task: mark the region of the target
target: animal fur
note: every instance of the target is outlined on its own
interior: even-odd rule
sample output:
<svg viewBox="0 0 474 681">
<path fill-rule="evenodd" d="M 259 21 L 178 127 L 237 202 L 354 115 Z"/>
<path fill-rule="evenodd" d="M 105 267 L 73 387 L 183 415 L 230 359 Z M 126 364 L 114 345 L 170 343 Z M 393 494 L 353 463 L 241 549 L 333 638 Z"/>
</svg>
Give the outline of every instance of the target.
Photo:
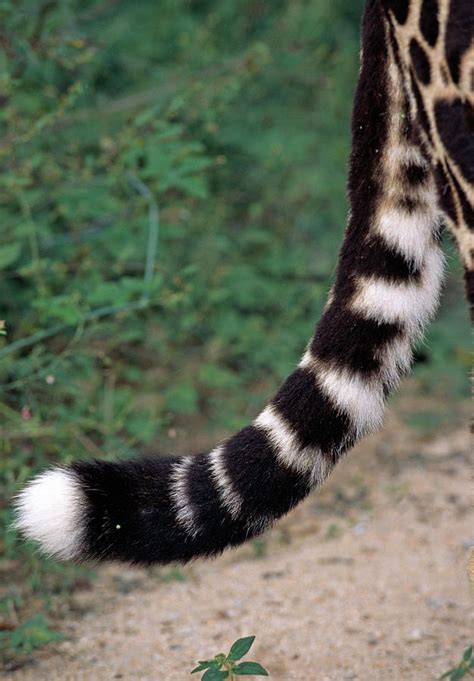
<svg viewBox="0 0 474 681">
<path fill-rule="evenodd" d="M 359 439 L 381 425 L 385 400 L 411 366 L 412 348 L 437 307 L 443 275 L 443 256 L 440 240 L 441 224 L 448 223 L 459 246 L 473 302 L 474 158 L 474 14 L 470 0 L 367 0 L 362 29 L 361 67 L 354 102 L 352 125 L 352 146 L 348 183 L 350 210 L 335 281 L 327 305 L 299 364 L 252 423 L 208 453 L 182 457 L 137 459 L 123 462 L 83 461 L 46 471 L 27 485 L 16 499 L 17 527 L 28 537 L 38 541 L 44 551 L 64 559 L 112 559 L 144 564 L 184 561 L 200 556 L 210 556 L 261 533 L 323 482 L 337 462 Z"/>
</svg>

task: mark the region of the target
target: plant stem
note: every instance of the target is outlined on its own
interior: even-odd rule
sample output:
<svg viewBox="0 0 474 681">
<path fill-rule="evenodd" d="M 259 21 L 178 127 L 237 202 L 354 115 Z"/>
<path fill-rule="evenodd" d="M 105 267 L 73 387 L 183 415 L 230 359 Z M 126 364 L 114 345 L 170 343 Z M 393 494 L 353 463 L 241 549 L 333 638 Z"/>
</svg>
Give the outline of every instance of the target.
<svg viewBox="0 0 474 681">
<path fill-rule="evenodd" d="M 32 261 L 34 268 L 34 274 L 36 278 L 40 296 L 44 296 L 46 289 L 42 269 L 42 265 L 40 255 L 39 241 L 36 224 L 33 218 L 30 206 L 23 193 L 19 193 L 18 196 L 20 206 L 26 222 L 29 228 L 29 238 Z"/>
<path fill-rule="evenodd" d="M 140 300 L 120 305 L 105 306 L 89 312 L 79 321 L 84 326 L 87 322 L 124 312 L 148 308 L 151 303 L 150 294 L 151 286 L 153 281 L 159 233 L 159 211 L 158 206 L 150 189 L 137 177 L 128 172 L 128 179 L 133 188 L 144 197 L 148 204 L 148 217 L 149 229 L 143 279 L 145 286 L 145 290 Z M 36 344 L 73 327 L 73 324 L 59 324 L 13 342 L 0 350 L 0 359 L 16 351 Z M 32 253 L 39 279 L 39 287 L 43 286 L 41 278 L 41 271 L 37 239 L 36 228 L 31 216 L 28 204 L 22 201 L 22 207 L 31 224 L 32 232 Z"/>
<path fill-rule="evenodd" d="M 8 345 L 0 350 L 0 359 L 1 359 L 16 351 L 36 344 L 42 341 L 74 327 L 74 324 L 63 323 L 65 324 L 59 324 L 44 330 L 38 332 L 25 338 L 20 339 Z M 114 315 L 123 312 L 145 309 L 151 305 L 153 301 L 140 299 L 140 300 L 118 305 L 105 306 L 89 312 L 82 317 L 81 323 L 85 324 L 91 321 Z"/>
<path fill-rule="evenodd" d="M 134 189 L 145 198 L 148 204 L 148 220 L 149 224 L 148 239 L 144 272 L 144 277 L 145 291 L 142 297 L 142 301 L 148 301 L 151 285 L 153 280 L 159 233 L 159 211 L 158 206 L 150 189 L 137 177 L 131 173 L 127 173 L 128 180 Z"/>
</svg>

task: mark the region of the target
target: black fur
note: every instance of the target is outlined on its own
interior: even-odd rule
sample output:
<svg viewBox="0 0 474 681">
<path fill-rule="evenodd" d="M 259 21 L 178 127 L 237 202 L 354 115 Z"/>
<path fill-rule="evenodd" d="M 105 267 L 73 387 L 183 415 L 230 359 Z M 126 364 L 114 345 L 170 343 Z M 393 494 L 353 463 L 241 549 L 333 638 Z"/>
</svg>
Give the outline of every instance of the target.
<svg viewBox="0 0 474 681">
<path fill-rule="evenodd" d="M 352 149 L 349 167 L 348 188 L 352 214 L 347 230 L 347 238 L 343 246 L 342 257 L 348 244 L 363 238 L 372 221 L 375 203 L 381 187 L 380 169 L 381 153 L 387 138 L 387 121 L 389 101 L 387 79 L 387 36 L 382 9 L 378 1 L 369 0 L 366 5 L 362 28 L 362 45 L 370 45 L 370 50 L 365 50 L 354 99 L 352 119 Z M 345 268 L 340 266 L 338 278 L 346 277 Z"/>
<path fill-rule="evenodd" d="M 392 11 L 394 15 L 397 22 L 402 25 L 406 22 L 408 16 L 409 4 L 409 0 L 384 0 L 383 4 L 384 4 L 386 8 Z"/>
<path fill-rule="evenodd" d="M 435 46 L 439 34 L 438 5 L 438 0 L 423 0 L 420 16 L 420 29 L 422 34 L 425 39 L 431 46 Z"/>
<path fill-rule="evenodd" d="M 406 260 L 403 255 L 390 248 L 382 238 L 372 233 L 366 240 L 358 252 L 353 254 L 352 263 L 352 276 L 364 276 L 369 277 L 374 275 L 383 280 L 394 283 L 415 283 L 420 281 L 421 273 L 415 264 Z"/>
<path fill-rule="evenodd" d="M 441 163 L 438 163 L 435 168 L 434 174 L 437 188 L 438 199 L 442 210 L 452 220 L 454 224 L 457 222 L 458 218 L 449 180 Z"/>
<path fill-rule="evenodd" d="M 474 135 L 474 105 L 471 103 L 466 101 L 464 104 L 464 115 L 467 127 Z M 474 67 L 471 73 L 471 90 L 474 94 Z"/>
<path fill-rule="evenodd" d="M 445 101 L 438 101 L 435 106 L 435 116 L 437 128 L 443 143 L 451 158 L 459 167 L 463 175 L 468 182 L 474 183 L 474 136 L 468 126 L 466 119 L 464 102 L 458 99 L 451 102 Z"/>
<path fill-rule="evenodd" d="M 430 64 L 423 48 L 416 39 L 411 39 L 409 48 L 411 60 L 417 77 L 424 85 L 428 85 L 430 83 L 431 73 Z"/>
<path fill-rule="evenodd" d="M 350 430 L 350 423 L 347 417 L 338 411 L 318 386 L 313 372 L 307 369 L 297 368 L 286 380 L 280 388 L 272 401 L 298 438 L 303 447 L 317 447 L 328 455 L 338 452 L 341 444 L 345 442 Z"/>
<path fill-rule="evenodd" d="M 474 12 L 472 0 L 451 0 L 445 38 L 445 43 L 446 57 L 451 74 L 455 83 L 459 83 L 460 71 L 460 64 L 461 56 L 469 46 L 474 37 Z"/>
<path fill-rule="evenodd" d="M 188 477 L 189 483 L 186 490 L 188 502 L 194 513 L 194 519 L 196 526 L 196 534 L 186 541 L 192 548 L 192 556 L 211 556 L 224 550 L 226 546 L 238 545 L 258 533 L 259 526 L 252 523 L 253 518 L 250 512 L 251 502 L 253 498 L 250 494 L 244 498 L 248 503 L 239 518 L 234 520 L 216 493 L 216 484 L 212 477 L 209 458 L 208 454 L 201 454 L 193 457 Z M 234 455 L 240 457 L 240 452 L 233 450 L 227 442 L 226 449 Z M 246 473 L 251 469 L 245 469 Z"/>
<path fill-rule="evenodd" d="M 410 72 L 410 81 L 411 89 L 415 98 L 417 107 L 417 116 L 420 126 L 431 144 L 433 145 L 433 140 L 430 123 L 417 82 L 415 77 L 413 67 Z"/>
<path fill-rule="evenodd" d="M 381 361 L 377 353 L 387 344 L 403 334 L 403 330 L 400 325 L 393 323 L 382 323 L 377 320 L 366 319 L 347 310 L 335 303 L 326 310 L 316 331 L 315 336 L 311 344 L 311 351 L 318 358 L 331 361 L 343 367 L 359 372 L 368 376 L 378 374 L 381 367 Z"/>
<path fill-rule="evenodd" d="M 408 187 L 416 187 L 421 185 L 426 184 L 428 177 L 428 173 L 426 168 L 414 163 L 409 163 L 404 169 L 406 179 Z"/>
<path fill-rule="evenodd" d="M 307 495 L 310 490 L 310 481 L 308 477 L 289 470 L 278 461 L 274 448 L 265 432 L 252 425 L 243 429 L 228 441 L 225 451 L 226 469 L 235 488 L 244 500 L 243 516 L 249 521 L 250 528 L 261 519 L 270 518 L 277 518 L 288 512 L 292 507 Z"/>
<path fill-rule="evenodd" d="M 474 271 L 470 271 L 466 269 L 464 274 L 466 297 L 470 304 L 471 321 L 474 322 Z M 474 253 L 472 253 L 470 257 L 474 257 Z"/>
<path fill-rule="evenodd" d="M 470 204 L 468 200 L 464 191 L 457 180 L 455 175 L 450 168 L 448 163 L 447 172 L 450 178 L 455 190 L 459 203 L 461 207 L 462 213 L 467 226 L 474 232 L 474 209 Z"/>
<path fill-rule="evenodd" d="M 186 534 L 176 522 L 176 517 L 169 494 L 169 484 L 172 465 L 179 459 L 173 458 L 144 458 L 125 462 L 87 461 L 73 463 L 72 470 L 79 480 L 87 498 L 83 558 L 98 559 L 104 558 L 144 564 L 173 560 L 189 560 L 194 552 Z"/>
</svg>

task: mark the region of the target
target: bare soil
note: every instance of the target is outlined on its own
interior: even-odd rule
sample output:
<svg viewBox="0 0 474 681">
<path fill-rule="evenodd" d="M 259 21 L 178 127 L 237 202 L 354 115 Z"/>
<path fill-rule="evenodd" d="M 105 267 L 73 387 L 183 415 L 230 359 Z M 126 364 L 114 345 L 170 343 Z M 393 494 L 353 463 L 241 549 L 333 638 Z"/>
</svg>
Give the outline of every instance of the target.
<svg viewBox="0 0 474 681">
<path fill-rule="evenodd" d="M 143 570 L 119 566 L 104 566 L 92 590 L 75 593 L 71 598 L 72 609 L 62 628 L 69 639 L 37 652 L 31 664 L 7 675 L 13 681 L 113 681 L 179 681 L 187 679 L 196 661 L 226 650 L 237 637 L 254 634 L 258 637 L 249 657 L 265 665 L 274 681 L 421 681 L 435 679 L 455 663 L 474 638 L 474 584 L 468 576 L 469 555 L 474 541 L 472 463 L 467 427 L 444 434 L 423 434 L 403 426 L 399 417 L 392 413 L 383 432 L 363 443 L 340 464 L 325 486 L 258 542 L 254 542 L 210 562 L 198 562 L 183 568 Z"/>
</svg>

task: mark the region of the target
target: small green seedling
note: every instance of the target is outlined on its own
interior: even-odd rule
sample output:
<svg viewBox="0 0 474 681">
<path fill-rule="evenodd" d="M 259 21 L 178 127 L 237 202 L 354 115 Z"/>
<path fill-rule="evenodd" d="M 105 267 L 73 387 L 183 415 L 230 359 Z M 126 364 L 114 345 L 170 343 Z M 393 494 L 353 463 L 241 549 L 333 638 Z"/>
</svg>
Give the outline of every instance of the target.
<svg viewBox="0 0 474 681">
<path fill-rule="evenodd" d="M 25 654 L 31 654 L 34 649 L 44 646 L 51 642 L 64 640 L 64 636 L 58 632 L 50 629 L 48 622 L 42 614 L 38 613 L 27 620 L 14 630 L 10 631 L 0 631 L 0 651 L 4 649 L 13 651 L 16 655 Z"/>
<path fill-rule="evenodd" d="M 449 670 L 443 674 L 440 678 L 441 679 L 449 678 L 449 681 L 458 681 L 469 675 L 474 677 L 474 664 L 473 647 L 472 645 L 466 649 L 463 654 L 462 659 L 456 667 Z"/>
<path fill-rule="evenodd" d="M 250 636 L 236 640 L 233 644 L 227 656 L 222 653 L 216 655 L 213 659 L 200 661 L 198 665 L 191 673 L 204 672 L 201 681 L 220 681 L 226 679 L 229 681 L 235 681 L 238 676 L 252 675 L 257 676 L 268 676 L 268 673 L 263 666 L 255 662 L 237 662 L 247 654 L 254 642 L 256 636 Z"/>
<path fill-rule="evenodd" d="M 267 552 L 267 542 L 263 539 L 254 539 L 251 543 L 252 548 L 253 552 L 253 558 L 257 559 L 261 558 L 265 556 Z"/>
<path fill-rule="evenodd" d="M 159 574 L 159 578 L 164 582 L 171 582 L 175 581 L 180 582 L 185 582 L 187 578 L 184 572 L 180 568 L 176 567 L 170 569 L 166 571 L 161 571 Z"/>
</svg>

